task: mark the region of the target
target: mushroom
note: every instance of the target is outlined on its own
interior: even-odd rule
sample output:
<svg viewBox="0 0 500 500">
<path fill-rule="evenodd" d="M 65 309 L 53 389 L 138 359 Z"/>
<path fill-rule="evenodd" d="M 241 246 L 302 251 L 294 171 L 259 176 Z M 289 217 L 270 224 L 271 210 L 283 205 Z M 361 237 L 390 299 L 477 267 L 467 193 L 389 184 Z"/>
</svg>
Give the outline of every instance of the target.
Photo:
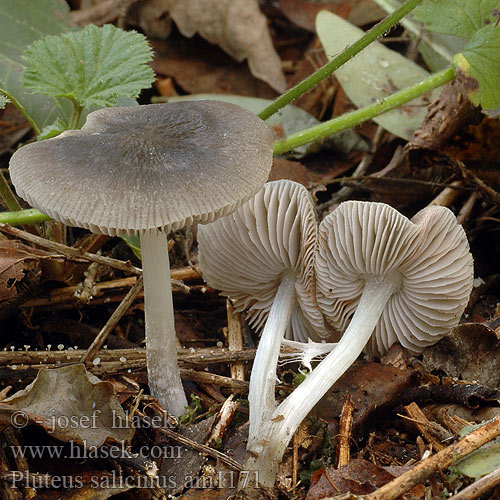
<svg viewBox="0 0 500 500">
<path fill-rule="evenodd" d="M 410 221 L 390 206 L 378 202 L 344 202 L 320 224 L 316 262 L 316 276 L 318 292 L 318 303 L 328 321 L 336 328 L 342 329 L 350 322 L 339 343 L 314 369 L 310 375 L 273 412 L 270 425 L 263 432 L 254 456 L 249 457 L 245 469 L 259 472 L 259 482 L 265 486 L 273 486 L 278 465 L 289 441 L 300 423 L 319 400 L 360 354 L 375 330 L 372 340 L 368 346 L 369 351 L 381 354 L 398 340 L 412 352 L 419 352 L 426 346 L 435 343 L 457 325 L 466 305 L 472 288 L 473 262 L 465 233 L 449 209 L 435 206 L 425 208 Z"/>
<path fill-rule="evenodd" d="M 254 115 L 234 105 L 213 100 L 103 109 L 90 113 L 82 129 L 66 131 L 57 137 L 24 146 L 15 153 L 10 162 L 10 176 L 18 194 L 34 207 L 63 223 L 110 235 L 140 234 L 144 277 L 146 340 L 148 375 L 151 392 L 168 411 L 176 415 L 182 414 L 187 403 L 180 378 L 177 362 L 167 237 L 168 232 L 195 222 L 207 223 L 232 211 L 254 194 L 266 180 L 272 163 L 273 135 L 268 126 Z"/>
<path fill-rule="evenodd" d="M 283 337 L 295 340 L 305 341 L 309 338 L 320 340 L 328 337 L 330 333 L 316 304 L 316 292 L 314 274 L 314 256 L 317 234 L 317 221 L 311 196 L 304 186 L 287 179 L 268 183 L 252 198 L 230 215 L 219 219 L 212 224 L 199 228 L 198 234 L 199 250 L 199 264 L 206 282 L 232 300 L 237 311 L 247 310 L 247 316 L 251 325 L 262 331 L 251 375 L 249 391 L 250 423 L 248 449 L 252 450 L 253 444 L 275 407 L 276 366 Z"/>
</svg>

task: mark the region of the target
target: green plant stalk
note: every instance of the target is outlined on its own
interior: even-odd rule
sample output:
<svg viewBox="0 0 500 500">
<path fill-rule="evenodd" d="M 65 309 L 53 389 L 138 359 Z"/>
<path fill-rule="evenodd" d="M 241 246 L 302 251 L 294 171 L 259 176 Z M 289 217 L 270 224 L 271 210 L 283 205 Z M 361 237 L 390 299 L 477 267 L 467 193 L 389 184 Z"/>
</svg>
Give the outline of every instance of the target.
<svg viewBox="0 0 500 500">
<path fill-rule="evenodd" d="M 322 139 L 326 137 L 357 125 L 398 107 L 454 79 L 456 74 L 452 67 L 432 75 L 430 77 L 415 85 L 404 89 L 372 104 L 322 123 L 318 125 L 297 133 L 288 136 L 285 140 L 275 143 L 274 150 L 275 155 L 282 154 L 292 150 L 297 147 Z"/>
<path fill-rule="evenodd" d="M 369 30 L 364 36 L 348 47 L 341 53 L 310 76 L 278 98 L 262 111 L 258 115 L 261 119 L 265 120 L 295 99 L 299 97 L 329 76 L 340 67 L 399 22 L 405 16 L 421 3 L 424 0 L 407 0 L 404 4 L 382 21 Z"/>
<path fill-rule="evenodd" d="M 79 128 L 78 127 L 78 123 L 80 119 L 83 110 L 83 106 L 82 106 L 77 102 L 72 100 L 73 105 L 73 109 L 68 126 L 69 131 L 70 130 Z"/>
<path fill-rule="evenodd" d="M 14 211 L 21 211 L 22 208 L 9 186 L 3 174 L 4 173 L 0 173 L 0 196 L 7 209 Z"/>
<path fill-rule="evenodd" d="M 29 123 L 33 129 L 36 135 L 40 135 L 40 130 L 36 123 L 35 123 L 22 104 L 8 92 L 5 90 L 0 88 L 0 93 L 7 97 L 12 104 L 20 111 Z"/>
<path fill-rule="evenodd" d="M 22 208 L 7 182 L 4 175 L 0 172 L 0 197 L 6 207 L 11 211 L 22 211 Z M 37 135 L 41 132 L 38 127 L 27 112 L 23 105 L 8 92 L 4 89 L 0 89 L 0 93 L 9 99 L 10 103 L 14 105 L 23 115 L 30 124 Z"/>
<path fill-rule="evenodd" d="M 42 213 L 35 209 L 29 209 L 25 210 L 8 212 L 0 212 L 0 224 L 8 224 L 14 226 L 24 225 L 29 224 L 39 223 L 47 221 L 52 219 L 47 215 Z"/>
</svg>

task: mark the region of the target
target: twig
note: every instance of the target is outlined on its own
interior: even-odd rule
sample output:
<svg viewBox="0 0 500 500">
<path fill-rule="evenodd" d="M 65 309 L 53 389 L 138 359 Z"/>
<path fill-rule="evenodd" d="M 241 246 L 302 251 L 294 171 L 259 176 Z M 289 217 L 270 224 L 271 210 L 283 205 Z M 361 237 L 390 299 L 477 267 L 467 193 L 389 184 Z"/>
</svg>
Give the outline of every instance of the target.
<svg viewBox="0 0 500 500">
<path fill-rule="evenodd" d="M 226 302 L 228 329 L 228 347 L 231 352 L 239 351 L 243 349 L 242 329 L 241 322 L 241 314 L 235 312 L 229 298 Z M 231 377 L 237 380 L 245 380 L 243 363 L 232 363 L 230 366 Z"/>
<path fill-rule="evenodd" d="M 13 430 L 9 425 L 3 432 L 10 449 L 22 449 L 16 435 Z M 23 473 L 27 473 L 29 470 L 29 466 L 27 461 L 23 453 L 15 454 L 15 462 L 18 469 Z M 26 485 L 24 488 L 24 497 L 26 500 L 30 500 L 36 497 L 36 490 L 32 487 Z"/>
<path fill-rule="evenodd" d="M 242 470 L 241 464 L 227 455 L 206 445 L 200 444 L 171 430 L 166 428 L 163 428 L 158 430 L 163 434 L 174 440 L 219 460 L 228 466 L 238 471 Z"/>
<path fill-rule="evenodd" d="M 114 268 L 137 275 L 142 274 L 142 269 L 133 266 L 130 262 L 126 262 L 100 255 L 84 252 L 76 248 L 65 245 L 39 237 L 22 230 L 6 224 L 0 224 L 0 231 L 6 234 L 20 238 L 45 248 L 50 249 L 66 257 L 71 260 L 96 262 Z"/>
<path fill-rule="evenodd" d="M 372 143 L 369 151 L 364 153 L 363 157 L 356 168 L 352 175 L 353 180 L 354 179 L 364 176 L 370 165 L 376 152 L 385 131 L 382 127 L 378 126 Z M 349 186 L 343 186 L 340 190 L 333 194 L 330 200 L 327 202 L 318 206 L 318 211 L 324 210 L 328 207 L 346 200 L 352 193 L 355 189 L 355 187 Z"/>
<path fill-rule="evenodd" d="M 466 201 L 463 205 L 457 216 L 457 222 L 462 225 L 466 222 L 470 215 L 475 204 L 479 197 L 479 195 L 477 192 L 473 192 Z"/>
<path fill-rule="evenodd" d="M 180 370 L 181 374 L 181 378 L 192 380 L 199 383 L 208 384 L 214 384 L 221 387 L 226 387 L 235 392 L 248 392 L 249 383 L 245 381 L 241 381 L 204 371 L 198 371 L 193 369 L 181 368 Z"/>
<path fill-rule="evenodd" d="M 457 160 L 452 162 L 452 164 L 458 166 L 459 169 L 464 179 L 471 179 L 482 192 L 496 204 L 500 204 L 500 193 L 488 185 L 472 171 L 468 170 L 463 162 Z"/>
<path fill-rule="evenodd" d="M 459 196 L 460 192 L 456 188 L 464 186 L 462 181 L 455 181 L 436 196 L 429 204 L 429 206 L 440 206 L 449 207 L 452 202 Z"/>
<path fill-rule="evenodd" d="M 38 297 L 30 300 L 20 306 L 26 308 L 49 306 L 53 306 L 58 304 L 73 303 L 79 300 L 75 297 L 75 293 L 78 289 L 78 285 L 72 286 L 64 287 L 53 290 L 45 296 Z M 94 297 L 89 304 L 96 304 L 104 302 L 110 302 L 107 297 L 102 300 L 95 300 L 102 297 L 106 291 L 131 287 L 135 285 L 137 277 L 130 277 L 96 283 Z M 190 278 L 189 273 L 194 277 L 198 278 L 190 268 L 171 269 L 172 284 L 177 287 L 177 289 L 181 288 L 184 293 L 189 292 L 190 288 L 183 283 L 182 279 Z"/>
<path fill-rule="evenodd" d="M 342 407 L 340 419 L 339 430 L 337 440 L 337 469 L 348 464 L 350 460 L 350 443 L 352 434 L 354 403 L 350 394 L 348 395 Z"/>
<path fill-rule="evenodd" d="M 0 351 L 0 367 L 8 367 L 13 371 L 22 369 L 58 366 L 67 363 L 77 363 L 87 351 L 86 349 L 76 349 L 72 350 L 44 351 L 22 350 L 6 350 Z M 230 351 L 226 348 L 195 348 L 190 349 L 178 349 L 177 353 L 180 366 L 187 364 L 202 367 L 213 364 L 220 364 L 251 361 L 255 356 L 256 348 L 245 348 L 240 351 Z M 134 362 L 145 363 L 145 350 L 141 348 L 133 349 L 103 349 L 97 352 L 101 363 L 119 363 Z M 280 355 L 285 356 L 298 352 L 290 348 L 282 347 Z"/>
<path fill-rule="evenodd" d="M 442 442 L 453 437 L 451 433 L 437 423 L 429 421 L 427 418 L 415 402 L 413 402 L 403 408 L 410 418 L 412 422 L 418 430 L 433 447 L 435 451 L 440 451 L 446 448 L 446 445 Z"/>
<path fill-rule="evenodd" d="M 497 417 L 466 436 L 461 440 L 449 446 L 436 454 L 417 464 L 414 468 L 398 477 L 372 493 L 362 498 L 365 500 L 394 500 L 417 484 L 425 480 L 436 471 L 443 469 L 500 435 L 500 417 Z"/>
<path fill-rule="evenodd" d="M 225 401 L 220 409 L 217 422 L 212 430 L 211 434 L 206 444 L 208 445 L 219 442 L 223 437 L 236 412 L 240 405 L 239 401 L 234 401 L 234 396 L 232 393 Z"/>
<path fill-rule="evenodd" d="M 141 275 L 137 279 L 135 284 L 129 291 L 118 307 L 115 310 L 104 326 L 94 340 L 84 356 L 79 360 L 83 363 L 87 364 L 89 360 L 95 356 L 97 352 L 104 344 L 109 334 L 114 328 L 118 322 L 132 304 L 136 298 L 143 285 L 143 279 Z"/>
<path fill-rule="evenodd" d="M 366 176 L 361 176 L 356 178 L 348 177 L 341 177 L 327 180 L 321 183 L 325 185 L 340 183 L 345 183 L 352 182 L 357 184 L 361 181 L 367 180 L 372 181 L 401 183 L 406 184 L 416 184 L 428 186 L 435 188 L 438 187 L 449 188 L 454 190 L 469 191 L 473 191 L 474 189 L 470 187 L 462 186 L 457 185 L 417 179 L 402 178 L 396 177 L 378 177 L 374 175 L 370 175 Z"/>
<path fill-rule="evenodd" d="M 127 262 L 100 255 L 82 251 L 79 249 L 48 240 L 11 226 L 7 224 L 0 224 L 0 231 L 7 234 L 20 238 L 40 246 L 57 252 L 70 260 L 83 261 L 89 261 L 104 265 L 123 271 L 138 275 L 142 275 L 142 269 L 134 266 L 128 261 Z M 189 288 L 184 285 L 181 280 L 188 279 L 198 279 L 201 274 L 196 274 L 197 268 L 187 267 L 171 271 L 172 281 L 173 285 L 179 286 L 189 293 Z"/>
</svg>

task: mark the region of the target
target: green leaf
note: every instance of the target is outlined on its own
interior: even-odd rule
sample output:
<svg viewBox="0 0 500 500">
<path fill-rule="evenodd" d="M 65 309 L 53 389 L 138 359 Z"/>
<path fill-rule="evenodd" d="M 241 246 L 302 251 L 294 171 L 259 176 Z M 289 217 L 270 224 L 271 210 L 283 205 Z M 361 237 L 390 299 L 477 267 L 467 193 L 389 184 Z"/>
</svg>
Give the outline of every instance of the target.
<svg viewBox="0 0 500 500">
<path fill-rule="evenodd" d="M 68 129 L 67 125 L 62 120 L 58 118 L 55 122 L 43 128 L 37 138 L 37 140 L 41 140 L 48 139 L 54 137 Z"/>
<path fill-rule="evenodd" d="M 23 76 L 23 84 L 33 92 L 55 97 L 66 97 L 82 106 L 96 106 L 100 107 L 116 105 L 118 97 L 137 97 L 142 89 L 151 85 L 155 73 L 145 64 L 152 59 L 152 51 L 143 35 L 133 31 L 126 32 L 111 25 L 100 27 L 89 25 L 82 31 L 62 34 L 58 36 L 48 36 L 31 44 L 23 54 L 23 58 L 29 65 Z"/>
<path fill-rule="evenodd" d="M 418 49 L 427 66 L 434 72 L 440 71 L 448 67 L 454 55 L 462 50 L 467 42 L 467 40 L 452 35 L 448 35 L 441 33 L 434 33 L 427 30 L 421 22 L 417 22 L 410 13 L 410 15 L 402 19 L 401 23 L 405 28 L 416 36 L 419 41 L 418 45 Z M 389 15 L 402 5 L 403 0 L 374 0 L 376 4 L 383 8 Z"/>
<path fill-rule="evenodd" d="M 131 249 L 134 254 L 138 259 L 142 259 L 141 253 L 140 240 L 140 236 L 136 235 L 133 235 L 129 236 L 122 236 L 122 238 L 125 242 Z"/>
<path fill-rule="evenodd" d="M 28 45 L 46 35 L 57 34 L 74 29 L 70 25 L 71 20 L 67 3 L 63 0 L 10 0 L 2 0 L 0 4 L 0 85 L 24 106 L 27 112 L 40 128 L 48 125 L 58 118 L 69 119 L 73 105 L 65 100 L 49 98 L 28 92 L 23 87 L 21 83 L 21 76 L 25 66 L 22 58 L 22 54 Z"/>
<path fill-rule="evenodd" d="M 10 101 L 7 97 L 2 94 L 0 94 L 0 109 L 4 109 L 5 107 Z"/>
<path fill-rule="evenodd" d="M 476 450 L 466 456 L 454 464 L 453 468 L 467 476 L 477 479 L 493 471 L 500 467 L 500 438 L 497 438 L 485 444 Z M 481 423 L 464 427 L 460 432 L 461 438 L 485 424 L 486 422 Z"/>
<path fill-rule="evenodd" d="M 425 24 L 427 29 L 437 32 L 469 39 L 480 29 L 489 24 L 496 22 L 495 12 L 500 6 L 498 0 L 427 0 L 414 10 L 414 16 Z"/>
<path fill-rule="evenodd" d="M 374 42 L 337 70 L 335 74 L 350 100 L 359 108 L 369 105 L 392 94 L 397 91 L 416 84 L 429 77 L 429 73 L 413 62 L 378 42 Z M 340 17 L 327 11 L 321 11 L 316 18 L 316 31 L 328 57 L 332 57 L 342 51 L 345 46 L 358 40 L 363 32 Z M 423 96 L 410 103 L 374 118 L 374 121 L 392 133 L 408 140 L 425 118 L 427 111 L 427 106 L 433 98 L 429 96 Z M 440 91 L 435 91 L 432 95 L 437 96 Z"/>
<path fill-rule="evenodd" d="M 477 32 L 470 41 L 462 52 L 456 55 L 453 59 L 453 64 L 457 73 L 462 75 L 470 79 L 469 84 L 470 91 L 468 95 L 469 99 L 476 105 L 480 105 L 484 110 L 494 110 L 500 106 L 500 86 L 498 83 L 500 79 L 500 26 L 488 25 Z"/>
</svg>

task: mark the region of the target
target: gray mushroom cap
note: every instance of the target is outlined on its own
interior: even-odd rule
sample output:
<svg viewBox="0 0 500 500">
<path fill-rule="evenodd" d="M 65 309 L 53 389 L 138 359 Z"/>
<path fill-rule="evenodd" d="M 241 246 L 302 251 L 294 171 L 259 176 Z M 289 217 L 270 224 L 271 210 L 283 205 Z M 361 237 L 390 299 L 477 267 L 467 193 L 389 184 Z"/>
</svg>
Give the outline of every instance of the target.
<svg viewBox="0 0 500 500">
<path fill-rule="evenodd" d="M 270 128 L 256 116 L 235 105 L 214 101 L 198 101 L 127 107 L 107 108 L 90 113 L 82 129 L 66 131 L 57 137 L 23 146 L 13 155 L 10 164 L 10 176 L 18 194 L 35 208 L 69 225 L 87 228 L 94 232 L 115 235 L 131 234 L 156 228 L 167 230 L 176 229 L 196 221 L 206 223 L 230 212 L 253 195 L 267 179 L 272 164 L 273 134 Z"/>
<path fill-rule="evenodd" d="M 317 220 L 311 196 L 303 185 L 287 180 L 266 183 L 256 195 L 230 215 L 219 219 L 210 225 L 199 227 L 198 234 L 200 267 L 207 283 L 232 299 L 238 311 L 247 310 L 249 322 L 259 330 L 263 328 L 283 276 L 291 272 L 295 278 L 295 290 L 298 307 L 294 308 L 286 334 L 286 338 L 303 342 L 310 338 L 315 341 L 331 337 L 331 331 L 325 323 L 316 303 L 316 294 L 314 270 L 314 258 L 317 234 Z"/>
<path fill-rule="evenodd" d="M 389 300 L 385 309 L 365 350 L 375 354 L 382 354 L 394 343 L 398 341 L 412 352 L 421 352 L 423 348 L 436 342 L 457 325 L 466 306 L 472 288 L 473 274 L 473 260 L 464 230 L 457 222 L 453 213 L 447 208 L 435 206 L 425 208 L 409 220 L 390 206 L 380 203 L 351 201 L 342 204 L 321 222 L 319 231 L 316 270 L 318 294 L 318 304 L 329 322 L 337 329 L 344 330 L 357 307 L 366 279 L 395 280 L 398 287 Z"/>
</svg>

